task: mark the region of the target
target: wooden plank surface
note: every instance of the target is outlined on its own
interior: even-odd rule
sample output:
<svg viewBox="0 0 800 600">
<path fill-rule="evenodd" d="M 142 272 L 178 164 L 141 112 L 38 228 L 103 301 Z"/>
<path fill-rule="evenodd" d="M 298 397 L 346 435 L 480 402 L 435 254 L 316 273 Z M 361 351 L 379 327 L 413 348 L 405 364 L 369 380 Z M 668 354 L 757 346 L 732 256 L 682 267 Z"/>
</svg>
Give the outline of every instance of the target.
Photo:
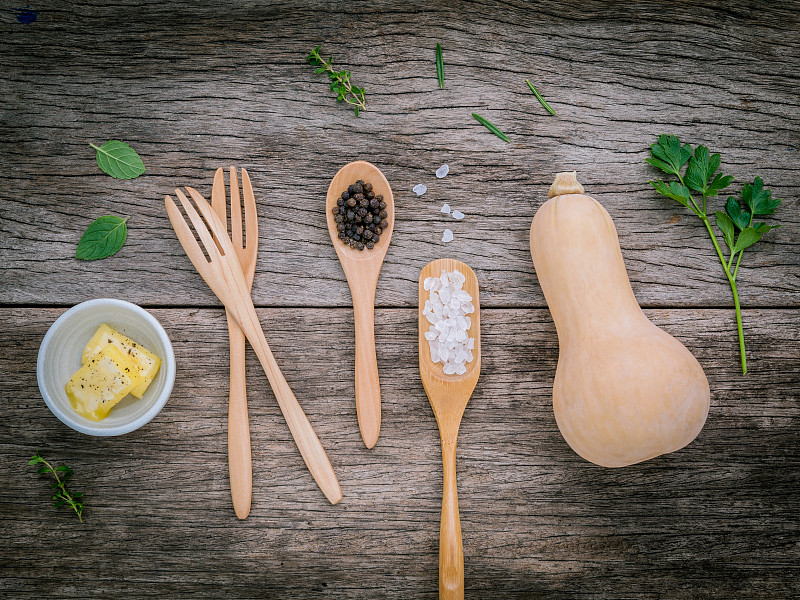
<svg viewBox="0 0 800 600">
<path fill-rule="evenodd" d="M 441 477 L 437 427 L 417 374 L 415 310 L 379 308 L 375 317 L 383 400 L 383 429 L 377 447 L 366 451 L 357 430 L 353 394 L 352 315 L 346 309 L 260 309 L 277 360 L 321 437 L 341 481 L 345 498 L 335 507 L 328 504 L 303 466 L 264 377 L 249 350 L 248 378 L 255 478 L 252 514 L 242 523 L 233 514 L 227 480 L 225 313 L 215 309 L 154 309 L 172 338 L 179 367 L 174 395 L 156 419 L 134 434 L 110 439 L 84 437 L 53 418 L 38 394 L 33 366 L 40 339 L 61 309 L 5 309 L 0 316 L 11 327 L 0 335 L 0 361 L 7 398 L 0 406 L 0 477 L 6 486 L 0 506 L 0 592 L 21 599 L 135 596 L 139 598 L 436 598 Z M 800 501 L 798 372 L 800 356 L 797 310 L 752 310 L 745 314 L 761 335 L 752 335 L 752 374 L 745 380 L 738 373 L 728 310 L 650 310 L 647 315 L 690 347 L 706 370 L 713 392 L 710 416 L 700 438 L 679 452 L 624 469 L 604 469 L 583 461 L 563 442 L 552 415 L 550 392 L 557 354 L 553 324 L 546 309 L 482 310 L 483 371 L 464 418 L 459 439 L 458 476 L 468 598 L 790 598 L 800 590 L 797 507 Z M 86 523 L 82 527 L 71 513 L 51 509 L 46 483 L 24 461 L 36 449 L 74 467 L 74 488 L 86 491 Z"/>
<path fill-rule="evenodd" d="M 417 273 L 427 261 L 449 255 L 473 266 L 481 285 L 484 372 L 465 414 L 459 441 L 458 472 L 468 598 L 667 599 L 794 598 L 799 596 L 800 420 L 800 262 L 798 258 L 800 3 L 732 2 L 373 2 L 139 1 L 132 3 L 41 1 L 35 22 L 23 25 L 9 2 L 0 11 L 0 478 L 0 597 L 17 599 L 138 598 L 436 598 L 441 477 L 437 430 L 416 369 L 416 304 Z M 558 343 L 528 252 L 528 229 L 556 171 L 576 168 L 584 186 L 614 217 L 635 294 L 654 321 L 681 339 L 703 364 L 712 388 L 712 411 L 700 437 L 681 452 L 621 470 L 600 469 L 575 456 L 560 436 L 549 403 Z M 209 194 L 213 169 L 230 164 L 246 166 L 253 178 L 260 218 L 260 251 L 253 296 L 277 358 L 330 455 L 345 494 L 339 506 L 329 506 L 307 473 L 253 356 L 248 365 L 255 476 L 253 511 L 246 522 L 235 520 L 228 491 L 226 439 L 227 356 L 224 312 L 187 261 L 165 217 L 162 198 L 176 186 L 192 185 Z M 179 375 L 170 402 L 154 421 L 134 434 L 112 439 L 93 439 L 66 428 L 45 408 L 35 382 L 35 354 L 46 329 L 65 308 L 85 299 L 111 296 L 150 308 L 173 337 Z M 396 193 L 396 226 L 377 291 L 376 329 L 383 396 L 383 429 L 375 450 L 364 449 L 357 429 L 353 399 L 350 295 L 326 231 L 323 205 L 329 180 L 343 163 L 366 159 L 381 167 Z M 740 376 L 731 295 L 702 225 L 679 206 L 655 195 L 646 181 L 659 175 L 643 162 L 649 145 L 664 131 L 722 153 L 723 169 L 742 183 L 759 174 L 783 202 L 777 228 L 745 256 L 739 277 L 751 372 Z M 49 506 L 47 483 L 24 464 L 35 449 L 75 469 L 74 487 L 87 493 L 87 524 Z M 367 90 L 369 109 L 358 119 L 336 102 L 302 57 L 318 43 Z M 92 218 L 108 213 L 130 215 L 128 244 L 112 259 L 87 264 L 73 259 L 76 243 Z M 117 181 L 99 172 L 89 145 L 114 138 L 129 142 L 143 156 L 148 172 L 134 181 Z M 506 145 L 473 121 L 472 111 L 489 118 L 511 137 Z M 437 41 L 444 47 L 445 89 L 437 88 L 433 54 Z M 530 78 L 559 113 L 548 117 L 523 82 Z M 468 215 L 459 223 L 438 213 L 443 201 Z M 433 171 L 446 161 L 452 172 L 439 181 Z M 445 226 L 455 231 L 453 243 L 439 242 Z M 418 182 L 430 188 L 420 199 L 410 190 Z"/>
<path fill-rule="evenodd" d="M 447 254 L 471 264 L 483 281 L 485 306 L 544 307 L 526 244 L 530 222 L 557 170 L 577 169 L 588 192 L 600 199 L 615 219 L 637 297 L 647 306 L 732 306 L 731 295 L 701 223 L 676 203 L 657 196 L 646 182 L 658 174 L 642 161 L 658 133 L 669 132 L 722 153 L 724 169 L 742 182 L 759 173 L 785 203 L 779 219 L 786 227 L 771 232 L 742 262 L 741 293 L 744 306 L 800 306 L 800 273 L 797 256 L 800 128 L 797 69 L 800 60 L 800 4 L 602 3 L 449 2 L 348 4 L 227 2 L 204 3 L 143 1 L 130 6 L 100 2 L 41 2 L 38 21 L 24 27 L 6 10 L 0 24 L 0 85 L 4 134 L 0 138 L 0 267 L 3 279 L 0 304 L 70 304 L 108 294 L 148 305 L 217 305 L 181 253 L 163 211 L 163 196 L 178 185 L 193 185 L 208 193 L 214 168 L 232 163 L 251 169 L 261 214 L 259 273 L 253 293 L 259 306 L 347 306 L 349 294 L 326 231 L 322 205 L 329 180 L 345 162 L 366 158 L 384 170 L 395 191 L 398 220 L 376 299 L 379 306 L 414 306 L 416 273 L 429 261 Z M 72 261 L 75 245 L 91 218 L 108 213 L 131 215 L 129 242 L 112 262 L 89 264 Z M 318 43 L 352 72 L 353 81 L 367 88 L 369 110 L 359 119 L 333 101 L 323 77 L 315 75 L 302 57 Z M 116 181 L 99 172 L 87 143 L 122 138 L 139 150 L 149 170 L 134 181 Z M 483 114 L 512 137 L 506 145 L 472 120 L 471 111 Z M 444 45 L 446 89 L 437 90 L 433 52 L 437 41 Z M 559 113 L 548 116 L 524 84 L 529 77 Z M 446 219 L 438 210 L 445 200 L 468 215 L 461 223 Z M 452 173 L 440 182 L 433 171 L 447 161 Z M 420 199 L 410 189 L 420 181 L 430 188 Z M 448 225 L 456 239 L 446 246 L 439 240 Z"/>
</svg>

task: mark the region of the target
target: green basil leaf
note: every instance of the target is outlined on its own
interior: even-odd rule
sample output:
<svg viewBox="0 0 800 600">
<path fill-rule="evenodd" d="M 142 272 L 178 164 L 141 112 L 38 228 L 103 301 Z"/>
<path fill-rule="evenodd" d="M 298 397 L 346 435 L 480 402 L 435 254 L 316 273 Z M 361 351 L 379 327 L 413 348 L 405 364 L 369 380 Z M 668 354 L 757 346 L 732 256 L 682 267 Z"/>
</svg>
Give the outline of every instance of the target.
<svg viewBox="0 0 800 600">
<path fill-rule="evenodd" d="M 127 238 L 127 229 L 126 222 L 129 217 L 123 218 L 106 214 L 97 219 L 86 229 L 79 242 L 76 252 L 76 258 L 83 260 L 94 260 L 106 258 L 116 253 L 123 245 Z"/>
<path fill-rule="evenodd" d="M 142 175 L 145 171 L 144 163 L 137 153 L 127 144 L 118 140 L 111 140 L 99 147 L 92 144 L 89 145 L 97 151 L 96 157 L 97 163 L 101 170 L 112 177 L 119 179 L 132 179 Z"/>
</svg>

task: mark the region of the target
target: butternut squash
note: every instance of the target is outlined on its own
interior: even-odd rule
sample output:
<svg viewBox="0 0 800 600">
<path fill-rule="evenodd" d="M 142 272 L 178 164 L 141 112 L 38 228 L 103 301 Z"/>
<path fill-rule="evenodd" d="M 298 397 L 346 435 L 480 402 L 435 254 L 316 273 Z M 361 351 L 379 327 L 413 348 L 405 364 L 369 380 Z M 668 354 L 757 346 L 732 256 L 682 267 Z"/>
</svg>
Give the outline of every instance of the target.
<svg viewBox="0 0 800 600">
<path fill-rule="evenodd" d="M 558 173 L 549 193 L 549 200 L 538 209 L 531 226 L 530 245 L 534 266 L 557 330 L 559 345 L 559 357 L 553 388 L 553 407 L 556 420 L 563 437 L 576 453 L 594 463 L 608 467 L 626 466 L 677 450 L 689 444 L 700 433 L 708 414 L 710 395 L 707 379 L 697 360 L 680 342 L 650 322 L 639 307 L 628 279 L 615 227 L 608 213 L 599 202 L 585 195 L 574 173 Z"/>
</svg>

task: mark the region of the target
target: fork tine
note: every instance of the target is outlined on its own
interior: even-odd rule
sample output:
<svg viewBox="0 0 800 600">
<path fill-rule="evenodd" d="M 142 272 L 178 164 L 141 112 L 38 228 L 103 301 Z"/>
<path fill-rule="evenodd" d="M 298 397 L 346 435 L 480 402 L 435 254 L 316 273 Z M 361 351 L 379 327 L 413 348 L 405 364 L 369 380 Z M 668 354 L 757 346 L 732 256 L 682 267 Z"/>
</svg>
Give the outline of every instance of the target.
<svg viewBox="0 0 800 600">
<path fill-rule="evenodd" d="M 227 222 L 226 197 L 225 192 L 224 171 L 221 167 L 216 170 L 213 182 L 211 200 L 212 207 L 222 222 Z"/>
<path fill-rule="evenodd" d="M 220 248 L 220 254 L 232 256 L 235 262 L 238 264 L 238 258 L 227 231 L 226 225 L 220 221 L 205 198 L 193 188 L 187 186 L 186 189 L 190 194 L 206 225 L 208 230 L 217 238 Z"/>
<path fill-rule="evenodd" d="M 231 216 L 231 225 L 230 230 L 231 238 L 234 248 L 243 248 L 242 215 L 241 202 L 238 181 L 235 167 L 230 166 L 230 194 Z"/>
<path fill-rule="evenodd" d="M 165 204 L 169 219 L 176 234 L 184 250 L 192 263 L 202 275 L 208 266 L 208 261 L 203 253 L 192 232 L 180 211 L 175 204 L 171 197 L 167 195 L 165 198 Z"/>
<path fill-rule="evenodd" d="M 258 221 L 256 211 L 256 205 L 251 183 L 248 173 L 245 168 L 241 169 L 244 200 L 246 246 L 248 250 L 256 251 L 258 242 Z"/>
<path fill-rule="evenodd" d="M 190 219 L 198 236 L 205 247 L 209 257 L 212 261 L 221 255 L 220 251 L 209 232 L 209 227 L 200 216 L 192 204 L 180 190 L 176 189 L 175 191 L 183 207 Z"/>
</svg>

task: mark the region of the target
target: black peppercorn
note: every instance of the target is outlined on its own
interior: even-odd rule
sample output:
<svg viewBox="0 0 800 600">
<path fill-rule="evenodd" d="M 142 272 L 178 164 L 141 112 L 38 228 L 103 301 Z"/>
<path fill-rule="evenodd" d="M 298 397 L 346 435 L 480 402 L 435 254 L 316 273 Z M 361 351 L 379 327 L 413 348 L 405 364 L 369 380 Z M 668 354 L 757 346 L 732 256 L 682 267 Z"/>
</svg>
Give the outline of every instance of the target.
<svg viewBox="0 0 800 600">
<path fill-rule="evenodd" d="M 361 236 L 357 233 L 353 235 L 352 238 L 354 240 L 357 242 L 361 240 Z"/>
<path fill-rule="evenodd" d="M 366 217 L 368 213 L 367 210 L 367 209 L 362 207 L 358 210 L 358 214 L 362 217 Z"/>
<path fill-rule="evenodd" d="M 379 212 L 379 215 L 381 219 L 386 219 L 388 215 L 387 211 L 384 209 Z"/>
<path fill-rule="evenodd" d="M 371 213 L 367 213 L 364 218 L 364 222 L 368 224 L 371 224 L 373 221 L 373 216 Z"/>
<path fill-rule="evenodd" d="M 341 199 L 346 201 L 350 196 L 349 192 L 348 191 L 344 191 L 341 195 Z"/>
<path fill-rule="evenodd" d="M 340 231 L 338 234 L 338 238 L 344 240 L 346 236 L 344 232 Z"/>
<path fill-rule="evenodd" d="M 354 191 L 356 194 L 361 193 L 363 193 L 363 187 L 361 183 L 358 182 L 352 186 Z"/>
<path fill-rule="evenodd" d="M 388 226 L 388 220 L 385 219 L 381 221 L 380 226 L 382 229 L 386 229 Z"/>
<path fill-rule="evenodd" d="M 346 214 L 346 219 L 349 221 L 353 221 L 355 217 L 355 213 L 353 211 L 349 210 Z"/>
<path fill-rule="evenodd" d="M 371 250 L 372 249 L 374 248 L 374 242 L 370 241 L 366 244 L 366 247 Z"/>
<path fill-rule="evenodd" d="M 373 235 L 372 239 L 371 241 L 375 242 L 373 243 L 378 243 L 380 240 L 380 236 L 376 234 L 377 235 Z"/>
<path fill-rule="evenodd" d="M 374 230 L 375 233 L 379 235 L 380 234 L 382 233 L 382 229 L 380 226 L 376 226 Z"/>
<path fill-rule="evenodd" d="M 360 226 L 356 228 L 356 233 L 360 235 L 363 234 L 364 230 L 364 227 L 362 226 Z"/>
<path fill-rule="evenodd" d="M 365 208 L 369 207 L 369 201 L 365 198 L 359 201 L 359 206 L 363 208 Z"/>
<path fill-rule="evenodd" d="M 363 186 L 364 190 L 367 192 L 371 192 L 373 189 L 373 187 L 371 183 L 365 183 Z"/>
<path fill-rule="evenodd" d="M 383 195 L 379 194 L 377 196 L 376 194 L 376 199 L 380 202 L 384 200 Z"/>
<path fill-rule="evenodd" d="M 375 198 L 375 196 L 374 192 L 370 192 L 366 195 L 367 199 L 371 200 Z"/>
<path fill-rule="evenodd" d="M 345 200 L 342 199 L 342 198 L 338 198 L 340 199 L 337 199 L 337 205 L 340 207 L 344 206 Z"/>
<path fill-rule="evenodd" d="M 344 219 L 343 215 L 339 214 L 338 214 L 334 217 L 334 221 L 337 223 L 342 223 Z"/>
<path fill-rule="evenodd" d="M 377 199 L 373 198 L 369 201 L 370 208 L 375 209 L 379 209 L 379 202 Z"/>
<path fill-rule="evenodd" d="M 381 209 L 385 209 L 387 208 L 387 204 L 385 201 L 381 201 L 380 200 L 379 205 Z"/>
<path fill-rule="evenodd" d="M 332 214 L 336 215 L 339 214 L 340 210 L 339 206 L 336 206 L 332 208 Z"/>
<path fill-rule="evenodd" d="M 340 222 L 339 222 L 337 226 L 337 230 L 342 233 L 345 229 L 345 224 Z"/>
<path fill-rule="evenodd" d="M 356 206 L 357 202 L 354 198 L 349 198 L 346 203 L 348 207 L 352 207 L 351 208 Z"/>
<path fill-rule="evenodd" d="M 364 230 L 366 231 L 363 231 L 362 237 L 368 240 L 372 238 L 373 236 L 373 232 L 369 230 Z"/>
<path fill-rule="evenodd" d="M 359 251 L 363 251 L 365 247 L 364 243 L 360 242 L 357 245 L 357 247 Z"/>
</svg>

